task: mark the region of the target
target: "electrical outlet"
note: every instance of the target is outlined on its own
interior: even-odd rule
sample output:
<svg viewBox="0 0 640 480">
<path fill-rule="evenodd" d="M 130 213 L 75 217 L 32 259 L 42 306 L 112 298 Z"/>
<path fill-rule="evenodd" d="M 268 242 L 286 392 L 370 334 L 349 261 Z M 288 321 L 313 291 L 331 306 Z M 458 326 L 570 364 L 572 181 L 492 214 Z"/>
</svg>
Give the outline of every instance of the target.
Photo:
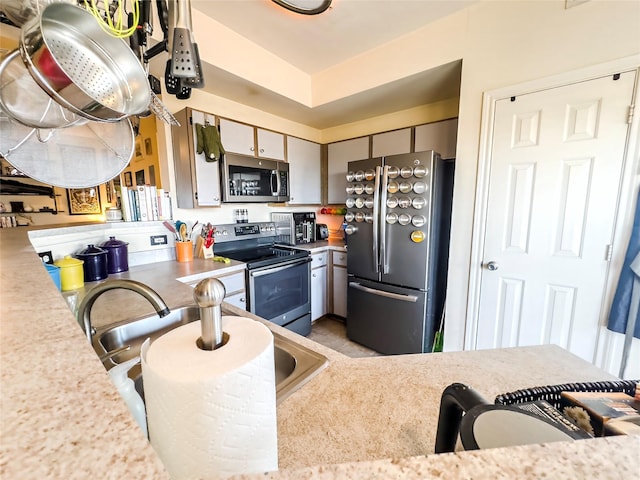
<svg viewBox="0 0 640 480">
<path fill-rule="evenodd" d="M 150 237 L 150 242 L 152 246 L 163 245 L 167 245 L 168 243 L 167 235 L 154 235 Z"/>
<path fill-rule="evenodd" d="M 51 251 L 44 251 L 46 252 L 42 252 L 38 253 L 38 254 L 41 259 L 43 263 L 52 264 L 54 263 Z"/>
</svg>

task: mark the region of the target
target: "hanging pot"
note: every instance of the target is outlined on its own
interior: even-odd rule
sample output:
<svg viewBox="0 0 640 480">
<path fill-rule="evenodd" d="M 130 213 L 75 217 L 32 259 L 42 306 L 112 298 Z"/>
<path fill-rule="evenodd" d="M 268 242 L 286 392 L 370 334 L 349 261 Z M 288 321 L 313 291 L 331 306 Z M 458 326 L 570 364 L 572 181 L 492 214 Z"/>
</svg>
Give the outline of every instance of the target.
<svg viewBox="0 0 640 480">
<path fill-rule="evenodd" d="M 89 282 L 102 280 L 108 277 L 107 268 L 107 251 L 103 249 L 90 244 L 86 249 L 76 254 L 76 257 L 83 261 L 84 277 L 85 281 Z"/>
<path fill-rule="evenodd" d="M 145 70 L 127 43 L 104 31 L 91 13 L 84 9 L 67 3 L 52 3 L 45 8 L 41 15 L 30 20 L 23 26 L 20 44 L 20 51 L 23 60 L 33 78 L 56 102 L 75 113 L 91 120 L 113 122 L 128 116 L 140 114 L 148 110 L 151 99 L 151 92 Z"/>
<path fill-rule="evenodd" d="M 118 240 L 112 235 L 109 240 L 101 244 L 101 247 L 107 251 L 107 269 L 109 274 L 113 274 L 128 271 L 128 243 Z"/>
<path fill-rule="evenodd" d="M 62 259 L 54 261 L 54 265 L 60 268 L 60 272 L 61 290 L 64 291 L 79 289 L 84 286 L 84 280 L 83 261 L 67 255 Z"/>
</svg>

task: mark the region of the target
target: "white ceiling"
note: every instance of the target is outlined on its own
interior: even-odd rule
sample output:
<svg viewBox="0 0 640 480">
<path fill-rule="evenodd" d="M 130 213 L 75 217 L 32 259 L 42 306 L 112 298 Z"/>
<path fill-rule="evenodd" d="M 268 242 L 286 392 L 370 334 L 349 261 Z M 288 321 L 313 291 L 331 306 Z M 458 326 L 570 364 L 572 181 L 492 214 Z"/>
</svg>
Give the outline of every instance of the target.
<svg viewBox="0 0 640 480">
<path fill-rule="evenodd" d="M 334 0 L 330 9 L 320 15 L 308 16 L 287 11 L 270 0 L 192 0 L 192 14 L 208 16 L 302 71 L 312 75 L 416 30 L 431 22 L 467 7 L 479 0 Z M 459 96 L 461 62 L 455 62 L 315 108 L 310 108 L 212 65 L 205 65 L 205 91 L 320 129 L 327 128 Z M 197 42 L 199 36 L 197 30 L 194 34 Z M 199 44 L 201 50 L 208 47 Z"/>
<path fill-rule="evenodd" d="M 468 6 L 475 2 L 470 0 L 333 0 L 332 6 L 320 15 L 302 15 L 290 12 L 269 0 L 192 0 L 193 15 L 202 13 L 221 23 L 242 36 L 268 50 L 292 65 L 309 74 L 317 73 L 371 49 L 389 42 Z"/>
</svg>

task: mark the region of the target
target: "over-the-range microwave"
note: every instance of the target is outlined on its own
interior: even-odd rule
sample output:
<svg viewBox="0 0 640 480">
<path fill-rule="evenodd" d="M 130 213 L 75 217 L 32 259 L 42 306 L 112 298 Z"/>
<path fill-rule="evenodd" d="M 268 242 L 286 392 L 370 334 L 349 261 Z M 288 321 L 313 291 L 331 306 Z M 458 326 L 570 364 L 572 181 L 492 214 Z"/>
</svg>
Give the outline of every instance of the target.
<svg viewBox="0 0 640 480">
<path fill-rule="evenodd" d="M 275 160 L 263 159 L 237 154 L 225 154 L 221 162 L 222 186 L 222 202 L 233 203 L 249 202 L 253 203 L 264 202 L 284 202 L 289 200 L 289 166 L 287 162 Z"/>
</svg>

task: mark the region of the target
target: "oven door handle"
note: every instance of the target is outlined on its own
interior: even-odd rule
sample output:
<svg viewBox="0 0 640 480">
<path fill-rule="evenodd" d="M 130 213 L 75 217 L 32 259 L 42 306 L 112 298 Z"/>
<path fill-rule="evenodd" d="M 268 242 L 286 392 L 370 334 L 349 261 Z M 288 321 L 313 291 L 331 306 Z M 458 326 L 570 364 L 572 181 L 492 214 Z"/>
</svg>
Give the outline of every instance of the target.
<svg viewBox="0 0 640 480">
<path fill-rule="evenodd" d="M 278 265 L 277 267 L 265 267 L 262 269 L 250 271 L 249 275 L 253 277 L 258 277 L 279 272 L 288 268 L 307 263 L 311 263 L 311 258 L 309 257 L 302 260 L 297 260 Z"/>
</svg>

